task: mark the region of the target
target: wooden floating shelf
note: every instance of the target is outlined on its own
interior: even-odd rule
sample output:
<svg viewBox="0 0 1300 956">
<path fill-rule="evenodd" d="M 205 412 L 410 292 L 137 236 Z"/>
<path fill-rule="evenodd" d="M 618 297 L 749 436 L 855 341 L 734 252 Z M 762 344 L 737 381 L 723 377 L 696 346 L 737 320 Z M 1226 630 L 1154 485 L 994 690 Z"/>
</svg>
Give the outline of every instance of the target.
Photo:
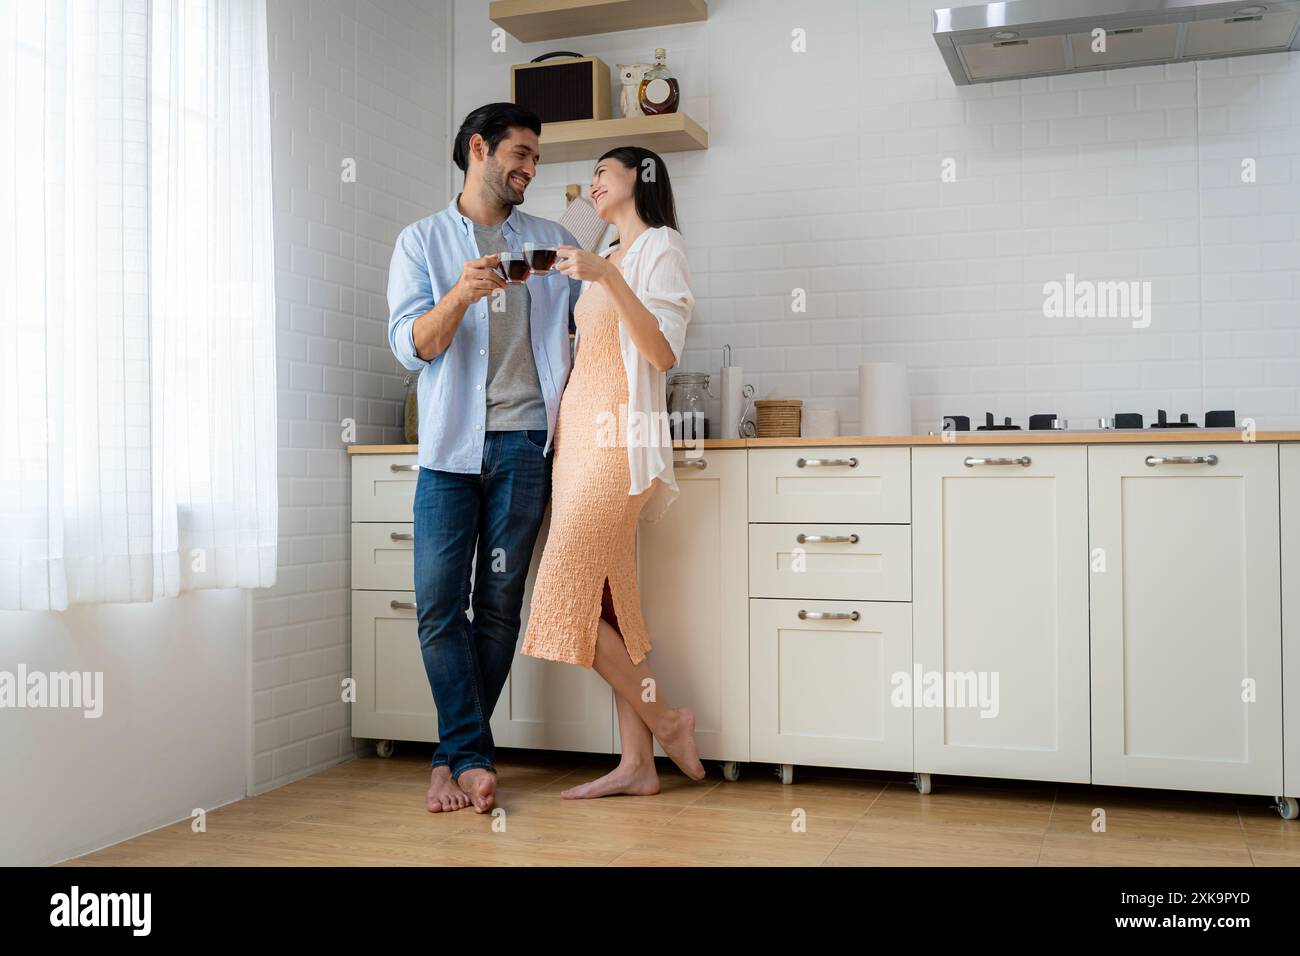
<svg viewBox="0 0 1300 956">
<path fill-rule="evenodd" d="M 602 120 L 582 120 L 543 124 L 540 140 L 541 160 L 542 164 L 596 159 L 610 148 L 622 145 L 636 145 L 661 153 L 708 149 L 708 133 L 687 115 L 680 113 Z"/>
<path fill-rule="evenodd" d="M 521 42 L 526 43 L 702 21 L 707 19 L 707 0 L 493 0 L 489 8 L 489 18 Z"/>
</svg>

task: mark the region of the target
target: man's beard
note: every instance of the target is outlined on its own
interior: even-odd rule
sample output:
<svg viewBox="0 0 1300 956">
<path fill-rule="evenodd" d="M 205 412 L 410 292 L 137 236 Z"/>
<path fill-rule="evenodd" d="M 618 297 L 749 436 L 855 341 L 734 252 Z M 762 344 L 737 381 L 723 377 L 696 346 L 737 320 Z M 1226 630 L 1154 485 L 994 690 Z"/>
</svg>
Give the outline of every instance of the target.
<svg viewBox="0 0 1300 956">
<path fill-rule="evenodd" d="M 491 191 L 495 199 L 505 206 L 512 206 L 521 204 L 524 200 L 522 191 L 518 194 L 509 183 L 508 178 L 500 164 L 490 159 L 485 168 L 484 182 Z"/>
</svg>

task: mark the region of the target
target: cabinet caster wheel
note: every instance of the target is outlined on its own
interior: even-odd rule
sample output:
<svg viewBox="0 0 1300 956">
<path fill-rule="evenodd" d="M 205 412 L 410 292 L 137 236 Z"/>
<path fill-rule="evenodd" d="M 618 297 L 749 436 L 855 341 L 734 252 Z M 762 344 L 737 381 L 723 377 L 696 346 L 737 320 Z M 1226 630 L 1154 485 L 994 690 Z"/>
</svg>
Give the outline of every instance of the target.
<svg viewBox="0 0 1300 956">
<path fill-rule="evenodd" d="M 928 772 L 914 775 L 913 780 L 914 785 L 920 794 L 926 795 L 931 793 L 931 776 Z"/>
<path fill-rule="evenodd" d="M 395 748 L 393 740 L 380 740 L 376 742 L 376 751 L 378 756 L 382 758 L 387 758 L 392 756 Z"/>
<path fill-rule="evenodd" d="M 1285 820 L 1295 820 L 1300 817 L 1300 802 L 1294 797 L 1288 797 L 1280 796 L 1275 798 L 1275 808 L 1279 815 Z"/>
<path fill-rule="evenodd" d="M 781 764 L 776 767 L 775 771 L 783 785 L 791 785 L 793 782 L 793 765 L 787 764 Z"/>
<path fill-rule="evenodd" d="M 740 771 L 738 762 L 734 761 L 728 761 L 723 763 L 722 769 L 724 780 L 731 782 L 737 781 L 740 776 Z"/>
</svg>

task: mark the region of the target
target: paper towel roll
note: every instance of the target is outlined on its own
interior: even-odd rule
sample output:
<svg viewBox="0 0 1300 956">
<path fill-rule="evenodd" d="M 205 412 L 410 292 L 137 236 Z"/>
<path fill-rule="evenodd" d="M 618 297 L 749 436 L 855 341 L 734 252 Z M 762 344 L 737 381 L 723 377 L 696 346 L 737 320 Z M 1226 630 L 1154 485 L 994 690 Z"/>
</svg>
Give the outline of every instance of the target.
<svg viewBox="0 0 1300 956">
<path fill-rule="evenodd" d="M 906 366 L 900 363 L 877 362 L 864 364 L 859 367 L 859 386 L 860 432 L 864 435 L 909 435 L 912 430 L 911 413 Z"/>
<path fill-rule="evenodd" d="M 743 369 L 738 366 L 722 366 L 721 371 L 721 424 L 719 438 L 739 438 L 738 424 L 745 407 L 743 392 Z"/>
</svg>

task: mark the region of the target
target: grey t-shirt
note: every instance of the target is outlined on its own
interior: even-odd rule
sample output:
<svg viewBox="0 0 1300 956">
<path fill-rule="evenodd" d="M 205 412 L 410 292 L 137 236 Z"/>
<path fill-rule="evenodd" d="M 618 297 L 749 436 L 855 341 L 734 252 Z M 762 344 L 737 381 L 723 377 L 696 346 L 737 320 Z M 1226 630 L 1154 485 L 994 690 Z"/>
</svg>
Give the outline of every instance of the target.
<svg viewBox="0 0 1300 956">
<path fill-rule="evenodd" d="M 510 284 L 504 291 L 504 311 L 495 311 L 496 295 L 486 297 L 489 334 L 485 430 L 497 431 L 547 428 L 547 416 L 531 346 L 530 327 L 531 296 L 525 284 Z M 480 256 L 507 251 L 501 225 L 486 226 L 475 223 L 474 229 Z"/>
</svg>

